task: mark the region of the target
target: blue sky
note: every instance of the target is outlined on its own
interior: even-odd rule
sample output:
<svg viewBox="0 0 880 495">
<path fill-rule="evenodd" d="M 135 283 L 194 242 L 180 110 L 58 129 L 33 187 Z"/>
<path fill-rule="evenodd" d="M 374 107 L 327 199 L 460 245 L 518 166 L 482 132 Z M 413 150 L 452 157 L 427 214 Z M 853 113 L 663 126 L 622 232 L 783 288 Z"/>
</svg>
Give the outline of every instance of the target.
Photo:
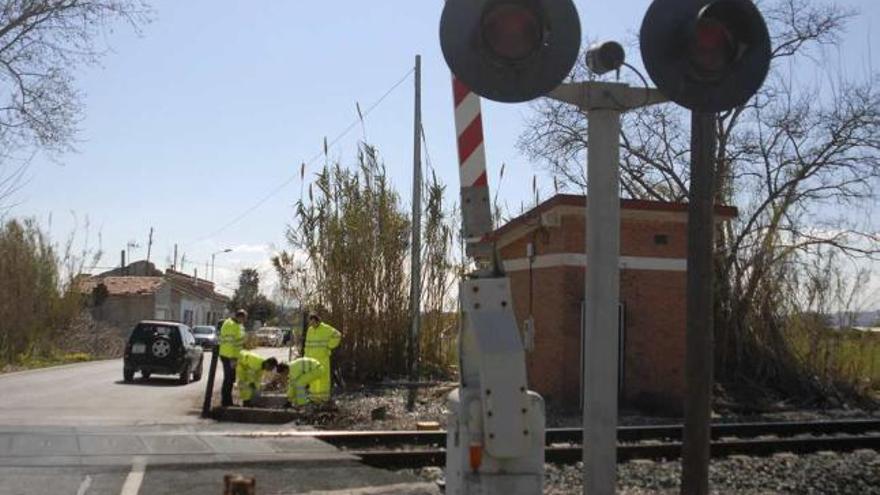
<svg viewBox="0 0 880 495">
<path fill-rule="evenodd" d="M 424 1 L 403 0 L 312 2 L 251 2 L 224 0 L 156 0 L 156 19 L 138 37 L 122 26 L 106 38 L 112 48 L 99 67 L 84 68 L 77 77 L 86 105 L 76 152 L 55 159 L 37 155 L 29 171 L 29 181 L 18 195 L 15 216 L 36 216 L 60 240 L 76 229 L 82 238 L 82 220 L 88 217 L 93 248 L 99 231 L 104 252 L 103 267 L 119 264 L 119 253 L 132 239 L 144 247 L 132 251 L 133 258 L 144 258 L 148 229 L 155 227 L 153 257 L 163 269 L 176 244 L 201 275 L 212 252 L 230 247 L 236 251 L 217 257 L 217 278 L 221 290 L 233 287 L 240 267 L 258 265 L 267 277 L 269 252 L 284 245 L 284 231 L 302 187 L 298 178 L 235 225 L 216 232 L 286 180 L 298 175 L 300 163 L 320 153 L 324 137 L 334 138 L 356 118 L 355 102 L 365 109 L 411 69 L 415 53 L 423 56 L 423 117 L 430 159 L 455 200 L 458 184 L 449 72 L 440 52 L 437 32 L 442 0 Z M 513 207 L 530 195 L 531 176 L 537 172 L 543 191 L 552 191 L 552 182 L 518 154 L 514 145 L 530 107 L 483 102 L 490 185 L 496 189 L 499 164 L 508 164 L 499 195 Z M 412 149 L 412 81 L 410 77 L 365 119 L 366 138 L 380 149 L 392 179 L 405 199 L 410 193 Z M 632 40 L 649 0 L 619 0 L 612 2 L 577 0 L 585 38 Z M 867 66 L 880 67 L 878 43 L 880 24 L 880 1 L 852 0 L 840 4 L 859 8 L 863 15 L 851 23 L 842 52 L 842 66 L 855 71 Z M 358 126 L 330 150 L 330 158 L 352 163 L 363 130 Z M 307 166 L 307 178 L 323 165 L 323 157 Z M 630 48 L 629 60 L 638 61 L 638 54 Z"/>
</svg>

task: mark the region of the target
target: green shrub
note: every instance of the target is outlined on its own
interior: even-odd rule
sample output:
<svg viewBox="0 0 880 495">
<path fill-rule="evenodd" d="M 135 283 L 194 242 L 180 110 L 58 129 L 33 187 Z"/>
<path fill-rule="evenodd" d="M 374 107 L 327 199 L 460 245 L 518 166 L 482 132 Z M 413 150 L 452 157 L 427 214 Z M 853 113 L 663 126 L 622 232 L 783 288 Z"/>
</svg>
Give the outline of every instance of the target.
<svg viewBox="0 0 880 495">
<path fill-rule="evenodd" d="M 0 227 L 0 323 L 0 365 L 7 364 L 29 367 L 41 366 L 65 361 L 54 354 L 63 348 L 67 332 L 83 309 L 83 299 L 73 286 L 74 277 L 81 269 L 80 259 L 71 254 L 71 242 L 67 243 L 65 252 L 60 256 L 48 238 L 33 220 L 10 220 Z"/>
</svg>

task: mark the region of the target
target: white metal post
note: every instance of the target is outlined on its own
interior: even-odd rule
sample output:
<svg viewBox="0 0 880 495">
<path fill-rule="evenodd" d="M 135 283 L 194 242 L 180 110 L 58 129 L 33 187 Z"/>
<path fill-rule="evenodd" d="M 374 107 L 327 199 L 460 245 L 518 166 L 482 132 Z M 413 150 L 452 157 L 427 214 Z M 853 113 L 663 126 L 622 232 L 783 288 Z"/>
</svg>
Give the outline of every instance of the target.
<svg viewBox="0 0 880 495">
<path fill-rule="evenodd" d="M 619 160 L 620 116 L 625 111 L 667 101 L 655 88 L 630 88 L 627 84 L 600 82 L 565 83 L 547 95 L 553 99 L 576 106 L 588 114 L 588 185 L 586 227 L 586 271 L 585 284 L 586 306 L 583 374 L 584 425 L 583 438 L 584 473 L 583 493 L 593 495 L 614 494 L 616 485 L 616 444 L 618 401 L 619 347 L 619 249 L 620 227 Z"/>
<path fill-rule="evenodd" d="M 586 399 L 584 411 L 584 494 L 613 494 L 616 486 L 616 450 L 618 362 L 619 239 L 620 235 L 619 158 L 620 111 L 608 109 L 595 109 L 588 112 L 588 185 L 586 227 L 586 253 L 587 259 L 585 292 L 587 303 L 584 395 Z"/>
</svg>

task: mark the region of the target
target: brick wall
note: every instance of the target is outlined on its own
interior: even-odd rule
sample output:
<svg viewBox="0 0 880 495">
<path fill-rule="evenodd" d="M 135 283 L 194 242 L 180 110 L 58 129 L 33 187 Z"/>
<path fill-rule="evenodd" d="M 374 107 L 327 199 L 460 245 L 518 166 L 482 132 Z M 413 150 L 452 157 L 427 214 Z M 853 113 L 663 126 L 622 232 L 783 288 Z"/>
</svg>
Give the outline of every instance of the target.
<svg viewBox="0 0 880 495">
<path fill-rule="evenodd" d="M 501 257 L 505 260 L 519 260 L 519 269 L 509 270 L 517 320 L 521 325 L 531 312 L 535 320 L 535 349 L 526 355 L 530 387 L 543 395 L 548 402 L 578 406 L 581 386 L 581 305 L 584 298 L 585 268 L 577 263 L 585 252 L 585 221 L 583 211 L 569 208 L 556 216 L 554 224 L 542 226 L 536 216 L 526 223 L 526 228 L 508 231 L 507 237 L 501 240 Z M 625 305 L 626 326 L 623 400 L 646 409 L 680 412 L 683 395 L 684 336 L 685 328 L 685 272 L 680 269 L 622 269 L 619 298 Z M 652 261 L 657 257 L 682 261 L 686 256 L 686 226 L 684 213 L 624 212 L 621 228 L 621 255 Z M 529 241 L 534 244 L 536 260 L 544 260 L 541 268 L 522 269 Z M 529 296 L 530 277 L 534 288 Z"/>
</svg>

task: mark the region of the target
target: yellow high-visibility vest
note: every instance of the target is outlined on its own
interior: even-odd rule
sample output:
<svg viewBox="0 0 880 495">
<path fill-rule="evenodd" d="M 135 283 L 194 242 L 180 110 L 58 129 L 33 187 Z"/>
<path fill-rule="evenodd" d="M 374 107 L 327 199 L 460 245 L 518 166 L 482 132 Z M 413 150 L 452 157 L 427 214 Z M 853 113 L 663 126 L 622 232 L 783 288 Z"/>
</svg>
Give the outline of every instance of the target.
<svg viewBox="0 0 880 495">
<path fill-rule="evenodd" d="M 219 351 L 220 356 L 234 359 L 238 359 L 244 340 L 245 333 L 242 325 L 238 323 L 232 318 L 229 318 L 224 321 L 220 331 L 219 342 L 220 342 Z"/>
<path fill-rule="evenodd" d="M 237 372 L 236 377 L 239 382 L 250 382 L 258 384 L 262 382 L 263 366 L 266 358 L 247 350 L 242 350 L 239 355 L 237 366 Z"/>
<path fill-rule="evenodd" d="M 304 356 L 316 359 L 323 361 L 329 359 L 332 349 L 337 348 L 341 340 L 341 333 L 333 327 L 323 322 L 316 326 L 308 328 L 305 345 Z"/>
</svg>

